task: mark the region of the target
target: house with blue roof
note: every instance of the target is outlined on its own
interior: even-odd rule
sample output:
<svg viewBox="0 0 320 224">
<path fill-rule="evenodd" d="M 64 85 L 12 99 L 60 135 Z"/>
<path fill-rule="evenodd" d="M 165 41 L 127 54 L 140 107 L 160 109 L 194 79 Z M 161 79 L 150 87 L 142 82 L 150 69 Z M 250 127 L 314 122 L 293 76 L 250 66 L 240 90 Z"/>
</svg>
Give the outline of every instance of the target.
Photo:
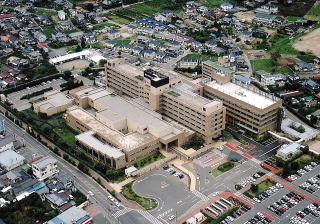
<svg viewBox="0 0 320 224">
<path fill-rule="evenodd" d="M 234 78 L 235 80 L 247 85 L 251 83 L 251 79 L 242 75 L 238 74 L 234 76 Z"/>
<path fill-rule="evenodd" d="M 146 49 L 142 51 L 142 56 L 145 58 L 153 59 L 155 56 L 155 51 L 148 49 Z"/>
</svg>

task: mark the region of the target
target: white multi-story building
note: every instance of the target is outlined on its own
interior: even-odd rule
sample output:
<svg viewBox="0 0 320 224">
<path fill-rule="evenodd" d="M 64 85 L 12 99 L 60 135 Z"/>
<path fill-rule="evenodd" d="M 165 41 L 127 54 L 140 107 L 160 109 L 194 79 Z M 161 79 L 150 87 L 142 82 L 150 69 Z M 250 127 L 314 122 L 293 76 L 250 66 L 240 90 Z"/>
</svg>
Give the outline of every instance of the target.
<svg viewBox="0 0 320 224">
<path fill-rule="evenodd" d="M 33 175 L 38 179 L 41 181 L 46 179 L 58 173 L 59 171 L 57 165 L 57 160 L 49 156 L 45 156 L 47 157 L 42 157 L 41 159 L 37 160 L 32 163 L 32 167 Z"/>
</svg>

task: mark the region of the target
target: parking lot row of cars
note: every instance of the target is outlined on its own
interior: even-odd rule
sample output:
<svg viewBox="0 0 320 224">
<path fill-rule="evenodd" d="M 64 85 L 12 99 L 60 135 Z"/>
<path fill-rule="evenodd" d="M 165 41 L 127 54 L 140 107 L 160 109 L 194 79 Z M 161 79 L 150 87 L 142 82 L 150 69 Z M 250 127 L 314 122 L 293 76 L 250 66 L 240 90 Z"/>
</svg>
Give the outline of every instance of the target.
<svg viewBox="0 0 320 224">
<path fill-rule="evenodd" d="M 301 188 L 312 194 L 313 193 L 319 190 L 320 188 L 320 174 L 318 174 L 314 176 L 308 179 L 308 180 L 298 186 Z"/>
<path fill-rule="evenodd" d="M 317 166 L 319 165 L 315 162 L 311 162 L 310 165 L 307 165 L 303 168 L 298 170 L 296 174 L 293 174 L 285 178 L 285 180 L 290 181 L 288 182 L 292 182 L 298 179 L 308 172 L 312 170 Z"/>
<path fill-rule="evenodd" d="M 310 204 L 305 208 L 297 212 L 296 215 L 290 218 L 290 223 L 293 224 L 310 224 L 310 223 L 306 218 L 309 216 L 313 216 L 314 218 L 318 218 L 320 215 L 320 206 L 315 203 L 311 204 Z"/>
<path fill-rule="evenodd" d="M 258 172 L 256 173 L 251 176 L 247 177 L 243 179 L 235 185 L 239 185 L 242 188 L 252 183 L 253 182 L 254 182 L 263 175 L 265 174 L 261 172 Z"/>
<path fill-rule="evenodd" d="M 172 175 L 181 179 L 184 178 L 184 174 L 181 173 L 174 168 L 168 165 L 164 165 L 163 168 L 163 169 Z"/>
<path fill-rule="evenodd" d="M 250 219 L 246 222 L 243 224 L 267 224 L 272 222 L 272 220 L 266 217 L 260 212 L 258 212 L 254 217 Z"/>
<path fill-rule="evenodd" d="M 277 192 L 282 188 L 283 188 L 283 185 L 279 183 L 276 183 L 276 185 L 270 187 L 265 191 L 263 192 L 259 195 L 258 196 L 253 198 L 253 200 L 259 203 L 267 198 L 268 198 L 273 194 Z"/>
<path fill-rule="evenodd" d="M 285 195 L 280 199 L 275 202 L 268 207 L 269 210 L 275 213 L 279 216 L 283 215 L 285 212 L 299 203 L 303 200 L 304 200 L 304 197 L 295 193 L 296 192 L 290 192 Z"/>
</svg>

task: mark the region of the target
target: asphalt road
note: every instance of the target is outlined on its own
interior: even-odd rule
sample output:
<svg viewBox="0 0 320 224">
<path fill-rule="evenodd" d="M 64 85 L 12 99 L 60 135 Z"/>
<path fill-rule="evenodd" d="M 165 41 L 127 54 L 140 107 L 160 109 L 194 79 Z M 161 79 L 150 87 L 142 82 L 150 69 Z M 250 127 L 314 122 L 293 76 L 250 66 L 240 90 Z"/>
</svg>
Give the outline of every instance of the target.
<svg viewBox="0 0 320 224">
<path fill-rule="evenodd" d="M 16 125 L 10 120 L 4 116 L 5 115 L 0 114 L 0 120 L 5 120 L 5 127 L 8 134 L 15 134 L 17 140 L 24 143 L 29 151 L 22 152 L 20 153 L 30 160 L 34 154 L 41 155 L 49 155 L 53 157 L 58 160 L 58 164 L 60 172 L 60 176 L 64 174 L 73 177 L 75 180 L 75 185 L 80 191 L 86 195 L 87 195 L 89 190 L 95 195 L 89 198 L 90 202 L 96 204 L 100 207 L 103 214 L 107 221 L 106 223 L 118 224 L 120 223 L 127 224 L 126 220 L 130 219 L 130 223 L 135 224 L 148 223 L 146 219 L 142 215 L 138 213 L 133 216 L 129 213 L 123 214 L 124 218 L 116 220 L 118 219 L 111 215 L 120 210 L 114 206 L 113 206 L 111 201 L 106 197 L 110 194 L 95 181 L 90 177 L 86 175 L 60 157 L 55 154 L 27 133 L 22 129 Z M 125 209 L 126 208 L 121 207 L 120 209 Z M 103 223 L 97 223 L 100 224 L 105 224 Z M 128 216 L 127 218 L 124 216 Z"/>
<path fill-rule="evenodd" d="M 180 182 L 178 178 L 170 174 L 162 169 L 159 169 L 141 178 L 134 182 L 133 187 L 136 193 L 143 196 L 155 198 L 157 201 L 159 206 L 151 211 L 149 212 L 163 223 L 174 223 L 175 219 L 170 221 L 169 218 L 171 216 L 179 216 L 185 213 L 188 209 L 201 200 L 200 198 L 188 190 L 185 185 Z"/>
</svg>

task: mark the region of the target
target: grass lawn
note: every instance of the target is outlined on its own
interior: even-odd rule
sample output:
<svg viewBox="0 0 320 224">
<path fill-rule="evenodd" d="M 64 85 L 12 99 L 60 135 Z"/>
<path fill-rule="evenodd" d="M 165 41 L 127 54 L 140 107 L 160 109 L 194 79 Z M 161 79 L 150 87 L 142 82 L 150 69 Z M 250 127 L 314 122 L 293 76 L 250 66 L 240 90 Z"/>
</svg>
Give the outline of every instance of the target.
<svg viewBox="0 0 320 224">
<path fill-rule="evenodd" d="M 257 185 L 257 191 L 253 192 L 250 188 L 248 191 L 244 192 L 245 195 L 251 198 L 258 196 L 260 194 L 266 190 L 270 187 L 275 185 L 276 183 L 276 182 L 269 180 L 271 179 L 267 179 L 263 181 L 258 184 Z"/>
<path fill-rule="evenodd" d="M 299 51 L 298 51 L 292 47 L 292 43 L 293 43 L 295 39 L 299 38 L 300 35 L 294 36 L 296 37 L 290 40 L 288 36 L 286 35 L 280 34 L 276 34 L 272 36 L 269 41 L 271 44 L 270 51 L 273 52 L 278 52 L 281 54 L 287 54 L 298 55 L 299 53 Z M 303 35 L 302 33 L 301 36 Z"/>
<path fill-rule="evenodd" d="M 230 170 L 240 164 L 237 162 L 229 161 L 227 162 L 226 162 L 213 169 L 212 168 L 211 174 L 216 177 Z"/>
<path fill-rule="evenodd" d="M 129 24 L 131 21 L 125 18 L 115 15 L 108 15 L 107 18 L 117 23 L 124 24 Z"/>
<path fill-rule="evenodd" d="M 118 26 L 112 23 L 100 23 L 102 24 L 98 24 L 93 26 L 93 30 L 101 30 L 105 28 L 106 27 L 116 27 Z"/>
<path fill-rule="evenodd" d="M 124 186 L 121 193 L 123 194 L 123 196 L 130 200 L 134 201 L 141 205 L 141 206 L 147 210 L 153 209 L 157 207 L 158 204 L 156 200 L 152 198 L 148 198 L 142 197 L 138 195 L 133 191 L 132 187 L 132 183 L 131 183 Z"/>
<path fill-rule="evenodd" d="M 53 129 L 54 132 L 60 136 L 62 140 L 68 144 L 74 145 L 76 144 L 75 137 L 76 133 L 69 128 L 70 127 L 64 126 L 66 127 L 57 127 Z"/>
<path fill-rule="evenodd" d="M 96 42 L 89 45 L 93 48 L 102 49 L 100 48 L 105 48 L 105 44 L 102 42 Z"/>
<path fill-rule="evenodd" d="M 78 29 L 71 29 L 73 30 L 69 30 L 63 31 L 63 33 L 68 34 L 75 33 L 79 31 Z"/>
<path fill-rule="evenodd" d="M 160 152 L 158 152 L 145 158 L 141 160 L 140 160 L 134 164 L 136 166 L 134 167 L 140 168 L 144 167 L 158 160 L 165 158 Z"/>
<path fill-rule="evenodd" d="M 223 0 L 200 0 L 198 1 L 208 7 L 215 8 L 219 7 L 221 3 L 226 2 Z M 227 2 L 233 2 L 232 0 L 230 1 Z"/>
<path fill-rule="evenodd" d="M 117 43 L 115 44 L 124 45 L 128 44 L 132 41 L 127 39 L 124 39 L 120 40 L 113 40 L 113 42 Z"/>
<path fill-rule="evenodd" d="M 303 19 L 303 17 L 292 16 L 288 16 L 287 19 L 287 21 L 292 22 L 296 21 L 300 19 Z"/>
<path fill-rule="evenodd" d="M 268 72 L 281 72 L 286 73 L 291 72 L 290 68 L 288 66 L 284 65 L 274 66 L 272 62 L 272 59 L 255 59 L 250 61 L 252 66 L 253 71 L 264 70 Z"/>
<path fill-rule="evenodd" d="M 53 9 L 47 9 L 41 8 L 37 8 L 36 13 L 37 14 L 46 16 L 50 17 L 56 15 L 57 15 L 57 11 Z"/>
<path fill-rule="evenodd" d="M 43 33 L 49 38 L 51 38 L 52 31 L 54 30 L 54 26 L 52 25 L 48 26 L 45 26 L 43 29 Z"/>
<path fill-rule="evenodd" d="M 203 60 L 209 60 L 216 61 L 218 57 L 216 56 L 209 55 L 205 54 L 197 54 L 193 53 L 195 54 L 189 54 L 184 57 L 189 58 Z"/>
<path fill-rule="evenodd" d="M 306 20 L 307 19 L 313 20 L 320 21 L 320 3 L 319 1 L 315 3 L 313 7 L 309 10 L 305 16 Z"/>
</svg>

